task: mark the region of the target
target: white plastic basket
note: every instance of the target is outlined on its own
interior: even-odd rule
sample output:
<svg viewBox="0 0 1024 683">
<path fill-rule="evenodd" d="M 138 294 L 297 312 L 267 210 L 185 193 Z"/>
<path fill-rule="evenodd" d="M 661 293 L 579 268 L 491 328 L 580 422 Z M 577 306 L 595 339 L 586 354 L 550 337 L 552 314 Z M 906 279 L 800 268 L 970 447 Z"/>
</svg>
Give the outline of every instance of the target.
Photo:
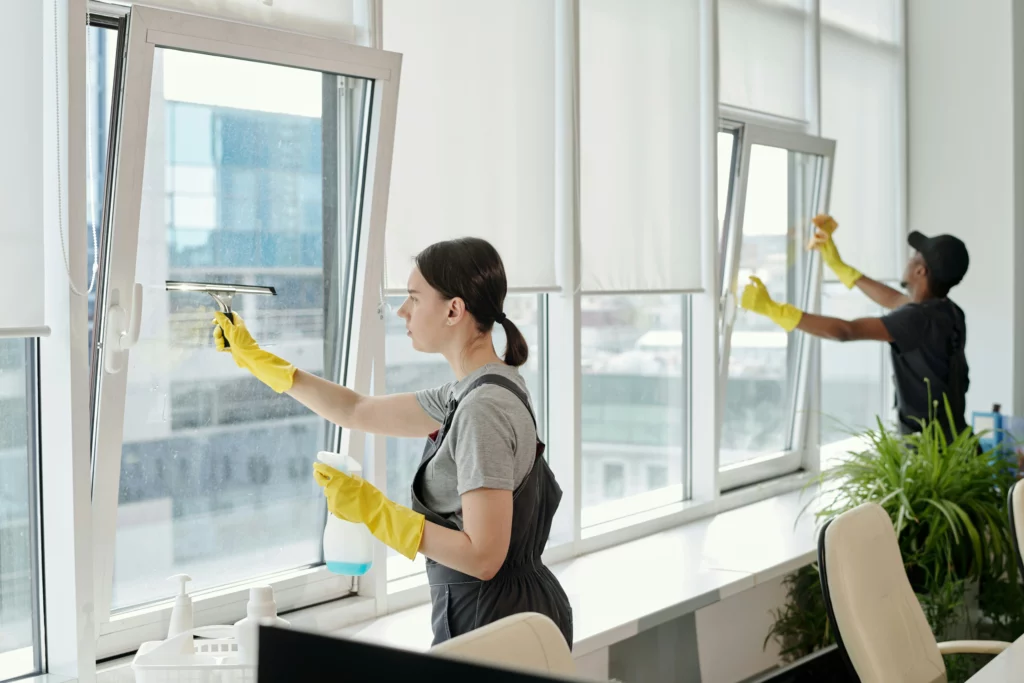
<svg viewBox="0 0 1024 683">
<path fill-rule="evenodd" d="M 192 629 L 167 640 L 143 643 L 133 661 L 132 666 L 137 683 L 256 683 L 256 665 L 243 664 L 232 626 L 206 626 Z M 189 638 L 193 638 L 191 655 L 186 650 Z"/>
</svg>

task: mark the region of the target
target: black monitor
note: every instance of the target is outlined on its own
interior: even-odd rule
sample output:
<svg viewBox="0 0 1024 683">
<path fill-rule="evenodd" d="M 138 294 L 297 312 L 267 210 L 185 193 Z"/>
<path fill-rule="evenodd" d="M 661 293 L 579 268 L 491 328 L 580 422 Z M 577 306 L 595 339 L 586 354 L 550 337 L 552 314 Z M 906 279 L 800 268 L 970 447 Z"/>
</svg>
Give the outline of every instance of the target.
<svg viewBox="0 0 1024 683">
<path fill-rule="evenodd" d="M 262 683 L 366 683 L 377 681 L 389 681 L 419 683 L 548 683 L 568 680 L 517 672 L 356 641 L 329 637 L 261 625 L 259 632 L 258 681 Z"/>
</svg>

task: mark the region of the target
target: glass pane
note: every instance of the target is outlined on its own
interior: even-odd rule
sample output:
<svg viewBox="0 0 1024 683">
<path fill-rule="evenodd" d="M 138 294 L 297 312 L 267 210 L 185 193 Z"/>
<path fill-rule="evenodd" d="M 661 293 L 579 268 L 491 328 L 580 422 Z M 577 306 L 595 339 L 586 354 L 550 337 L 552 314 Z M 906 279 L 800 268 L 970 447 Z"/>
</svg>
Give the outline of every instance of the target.
<svg viewBox="0 0 1024 683">
<path fill-rule="evenodd" d="M 385 347 L 386 378 L 385 387 L 388 394 L 413 392 L 440 386 L 455 380 L 452 371 L 444 357 L 438 354 L 430 355 L 416 351 L 406 333 L 404 321 L 395 314 L 404 301 L 402 296 L 388 298 L 391 312 L 387 319 Z M 545 432 L 546 415 L 543 370 L 546 351 L 543 346 L 542 295 L 513 294 L 506 297 L 505 312 L 521 331 L 529 346 L 529 359 L 520 371 L 526 381 L 537 416 L 542 439 L 546 439 Z M 411 485 L 424 449 L 424 439 L 387 438 L 387 490 L 389 498 L 406 506 L 411 505 Z M 393 580 L 414 575 L 424 570 L 424 561 L 421 555 L 414 561 L 410 561 L 389 548 L 388 579 Z M 493 337 L 496 353 L 503 355 L 505 347 L 504 330 L 496 325 Z"/>
<path fill-rule="evenodd" d="M 716 162 L 717 170 L 717 235 L 719 247 L 720 273 L 719 293 L 725 291 L 725 282 L 728 277 L 730 253 L 726 242 L 735 239 L 734 235 L 725 235 L 726 222 L 730 215 L 730 205 L 734 200 L 733 173 L 734 160 L 737 150 L 737 132 L 728 132 L 718 131 L 717 136 L 717 158 Z M 725 325 L 724 314 L 719 324 Z"/>
<path fill-rule="evenodd" d="M 821 344 L 821 443 L 826 444 L 849 438 L 852 434 L 876 425 L 876 417 L 880 416 L 884 422 L 888 422 L 892 401 L 884 396 L 884 373 L 887 366 L 888 347 L 882 344 L 846 344 L 824 340 Z M 859 291 L 847 289 L 839 283 L 825 283 L 822 292 L 822 314 L 849 320 L 883 315 L 884 311 Z"/>
<path fill-rule="evenodd" d="M 815 215 L 821 158 L 758 145 L 752 145 L 742 230 L 742 246 L 736 284 L 740 293 L 751 275 L 760 276 L 775 300 L 802 306 L 808 261 L 803 242 L 809 233 L 810 219 Z M 764 317 L 738 309 L 732 333 L 720 465 L 724 467 L 763 455 L 781 452 L 789 448 L 794 411 L 799 335 L 790 335 Z"/>
<path fill-rule="evenodd" d="M 736 138 L 735 133 L 719 131 L 717 135 L 717 205 L 718 233 L 720 238 L 726 220 L 729 201 L 731 197 L 733 175 L 732 171 L 733 157 Z"/>
<path fill-rule="evenodd" d="M 362 148 L 364 82 L 316 72 L 196 54 L 156 50 L 136 276 L 145 289 L 141 339 L 131 354 L 125 415 L 112 607 L 123 608 L 172 595 L 171 574 L 188 572 L 196 590 L 319 562 L 324 500 L 312 480 L 311 467 L 318 450 L 331 446 L 332 427 L 296 402 L 270 390 L 213 348 L 210 320 L 216 305 L 205 293 L 165 292 L 165 280 L 275 286 L 278 296 L 239 295 L 232 304 L 261 345 L 307 371 L 337 380 L 345 277 L 339 264 L 348 264 L 348 209 L 357 189 L 350 181 L 357 158 L 345 150 Z"/>
<path fill-rule="evenodd" d="M 664 504 L 683 501 L 686 463 L 688 297 L 678 295 L 583 296 L 582 301 L 582 427 L 583 523 L 586 527 Z"/>
<path fill-rule="evenodd" d="M 117 31 L 106 28 L 88 27 L 87 91 L 87 146 L 88 166 L 87 187 L 88 272 L 90 276 L 98 254 L 99 231 L 102 217 L 106 176 L 107 151 L 117 43 Z M 92 334 L 96 302 L 96 287 L 88 295 L 88 310 L 90 349 L 92 346 Z"/>
<path fill-rule="evenodd" d="M 0 340 L 0 681 L 37 673 L 38 649 L 38 636 L 34 618 L 38 604 L 34 594 L 38 564 L 35 560 L 37 532 L 33 490 L 36 484 L 33 463 L 36 454 L 30 444 L 30 421 L 28 396 L 29 364 L 24 339 Z"/>
</svg>

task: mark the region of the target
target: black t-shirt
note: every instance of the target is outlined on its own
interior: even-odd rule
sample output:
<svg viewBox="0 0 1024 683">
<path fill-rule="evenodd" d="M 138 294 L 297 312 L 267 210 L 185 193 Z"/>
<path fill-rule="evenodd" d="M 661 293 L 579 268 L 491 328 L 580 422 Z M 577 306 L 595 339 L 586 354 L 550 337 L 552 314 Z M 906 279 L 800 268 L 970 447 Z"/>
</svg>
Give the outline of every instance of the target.
<svg viewBox="0 0 1024 683">
<path fill-rule="evenodd" d="M 905 433 L 921 431 L 919 420 L 929 419 L 929 384 L 932 401 L 938 401 L 935 412 L 948 438 L 952 438 L 942 396 L 948 397 L 957 432 L 964 430 L 965 397 L 969 384 L 968 367 L 964 351 L 966 340 L 966 325 L 963 311 L 950 299 L 934 299 L 920 303 L 909 303 L 883 317 L 882 321 L 892 338 L 891 350 L 897 406 L 901 428 Z"/>
</svg>

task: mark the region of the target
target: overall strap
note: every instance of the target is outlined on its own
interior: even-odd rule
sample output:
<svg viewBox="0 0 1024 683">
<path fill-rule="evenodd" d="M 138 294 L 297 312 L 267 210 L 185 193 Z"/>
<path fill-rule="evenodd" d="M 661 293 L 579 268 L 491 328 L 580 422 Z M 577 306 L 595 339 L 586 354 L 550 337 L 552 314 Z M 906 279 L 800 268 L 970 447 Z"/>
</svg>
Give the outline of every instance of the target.
<svg viewBox="0 0 1024 683">
<path fill-rule="evenodd" d="M 484 385 L 495 385 L 503 387 L 518 397 L 530 414 L 536 429 L 537 425 L 536 418 L 530 404 L 528 396 L 511 380 L 503 375 L 493 374 L 486 374 L 473 381 L 463 393 L 459 400 L 463 400 L 468 394 L 477 388 Z"/>
</svg>

